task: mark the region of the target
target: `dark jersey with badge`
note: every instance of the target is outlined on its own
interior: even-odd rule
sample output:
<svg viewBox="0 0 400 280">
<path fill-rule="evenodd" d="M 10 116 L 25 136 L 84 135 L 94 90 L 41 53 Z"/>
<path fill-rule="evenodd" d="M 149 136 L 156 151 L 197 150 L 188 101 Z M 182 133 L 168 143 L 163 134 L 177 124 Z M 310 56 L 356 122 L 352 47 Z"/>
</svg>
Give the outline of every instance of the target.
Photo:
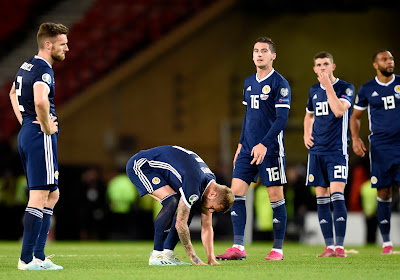
<svg viewBox="0 0 400 280">
<path fill-rule="evenodd" d="M 153 148 L 148 150 L 140 151 L 140 157 L 146 158 L 148 163 L 151 168 L 156 169 L 161 173 L 163 177 L 175 191 L 180 192 L 184 202 L 190 208 L 197 201 L 202 200 L 202 196 L 206 189 L 212 181 L 215 181 L 215 176 L 204 161 L 195 153 L 179 146 L 171 146 L 167 145 Z"/>
<path fill-rule="evenodd" d="M 371 133 L 369 137 L 371 144 L 376 149 L 385 150 L 389 150 L 400 147 L 400 123 L 398 119 L 400 116 L 400 75 L 393 75 L 393 79 L 387 83 L 380 82 L 377 77 L 369 81 L 360 87 L 354 106 L 355 109 L 360 110 L 364 110 L 368 108 L 369 124 Z"/>
<path fill-rule="evenodd" d="M 331 110 L 329 106 L 326 90 L 319 82 L 310 88 L 308 102 L 306 109 L 307 112 L 314 115 L 314 121 L 312 131 L 314 145 L 310 148 L 309 153 L 312 154 L 328 155 L 332 154 L 344 155 L 348 155 L 349 133 L 348 129 L 355 89 L 353 85 L 342 80 L 336 79 L 336 81 L 332 84 L 338 98 L 347 102 L 350 106 L 348 110 L 344 113 L 342 117 L 337 118 Z"/>
<path fill-rule="evenodd" d="M 36 116 L 33 87 L 36 83 L 42 83 L 49 87 L 49 92 L 48 96 L 50 104 L 50 113 L 52 116 L 56 116 L 54 102 L 55 90 L 54 73 L 50 64 L 44 59 L 36 55 L 35 57 L 23 63 L 17 73 L 14 81 L 19 109 L 23 118 L 23 123 L 30 121 L 36 120 Z"/>
<path fill-rule="evenodd" d="M 261 79 L 258 78 L 256 73 L 246 78 L 244 83 L 243 100 L 243 104 L 246 105 L 246 111 L 243 122 L 241 138 L 239 142 L 242 144 L 242 151 L 250 153 L 254 146 L 260 143 L 264 138 L 277 118 L 276 109 L 281 108 L 290 109 L 291 95 L 291 90 L 289 84 L 286 79 L 273 69 L 268 75 Z M 267 148 L 267 156 L 284 156 L 284 132 L 283 129 Z"/>
</svg>

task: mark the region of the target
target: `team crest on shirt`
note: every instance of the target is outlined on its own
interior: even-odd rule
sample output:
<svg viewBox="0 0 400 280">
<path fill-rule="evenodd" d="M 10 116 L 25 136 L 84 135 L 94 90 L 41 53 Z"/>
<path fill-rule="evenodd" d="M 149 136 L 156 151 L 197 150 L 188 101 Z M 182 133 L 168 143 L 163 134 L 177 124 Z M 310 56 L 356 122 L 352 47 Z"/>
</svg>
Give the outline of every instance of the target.
<svg viewBox="0 0 400 280">
<path fill-rule="evenodd" d="M 51 84 L 51 75 L 47 73 L 46 73 L 42 75 L 42 80 L 48 84 Z"/>
<path fill-rule="evenodd" d="M 264 94 L 268 94 L 271 90 L 271 87 L 269 85 L 265 85 L 262 89 L 262 93 Z"/>
<path fill-rule="evenodd" d="M 199 196 L 195 194 L 194 194 L 190 196 L 189 199 L 190 204 L 193 205 L 199 198 Z"/>
<path fill-rule="evenodd" d="M 371 178 L 371 182 L 372 184 L 376 184 L 378 181 L 377 177 L 376 176 L 372 176 Z"/>
<path fill-rule="evenodd" d="M 57 181 L 59 176 L 59 171 L 55 171 L 55 172 L 54 176 Z"/>
<path fill-rule="evenodd" d="M 400 85 L 396 85 L 394 88 L 394 90 L 396 93 L 400 93 Z"/>
<path fill-rule="evenodd" d="M 282 97 L 286 97 L 289 93 L 289 92 L 288 88 L 282 88 L 280 92 L 280 93 Z"/>
<path fill-rule="evenodd" d="M 152 180 L 152 182 L 154 185 L 158 185 L 161 181 L 158 177 L 154 177 Z"/>
<path fill-rule="evenodd" d="M 313 182 L 314 181 L 314 177 L 311 173 L 309 176 L 309 182 Z"/>
<path fill-rule="evenodd" d="M 353 90 L 349 88 L 347 88 L 345 92 L 347 96 L 352 96 L 353 94 Z"/>
</svg>

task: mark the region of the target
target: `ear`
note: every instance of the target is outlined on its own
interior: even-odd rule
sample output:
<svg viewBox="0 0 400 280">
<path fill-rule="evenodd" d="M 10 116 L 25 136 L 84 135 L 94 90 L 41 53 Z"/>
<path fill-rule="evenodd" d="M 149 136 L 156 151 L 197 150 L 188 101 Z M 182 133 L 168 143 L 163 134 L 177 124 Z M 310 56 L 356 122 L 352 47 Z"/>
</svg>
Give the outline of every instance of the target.
<svg viewBox="0 0 400 280">
<path fill-rule="evenodd" d="M 378 70 L 378 64 L 375 62 L 373 62 L 373 65 L 374 69 Z"/>
<path fill-rule="evenodd" d="M 336 68 L 336 64 L 333 64 L 332 66 L 332 70 L 333 72 Z"/>
<path fill-rule="evenodd" d="M 50 40 L 46 40 L 44 44 L 45 49 L 51 49 L 51 46 L 52 44 Z"/>
<path fill-rule="evenodd" d="M 272 56 L 272 60 L 275 60 L 276 58 L 276 54 L 275 52 Z"/>
<path fill-rule="evenodd" d="M 217 197 L 218 195 L 218 194 L 215 190 L 211 189 L 210 190 L 207 196 L 209 199 L 213 199 Z"/>
</svg>

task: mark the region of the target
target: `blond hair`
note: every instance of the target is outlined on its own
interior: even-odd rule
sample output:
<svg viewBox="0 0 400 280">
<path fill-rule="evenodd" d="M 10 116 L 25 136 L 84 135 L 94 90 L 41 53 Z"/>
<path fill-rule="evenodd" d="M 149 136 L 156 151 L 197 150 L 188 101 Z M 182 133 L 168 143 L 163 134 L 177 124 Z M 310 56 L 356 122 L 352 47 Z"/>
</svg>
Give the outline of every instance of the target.
<svg viewBox="0 0 400 280">
<path fill-rule="evenodd" d="M 229 211 L 232 206 L 234 202 L 235 197 L 231 189 L 224 185 L 221 185 L 217 183 L 215 183 L 215 189 L 218 194 L 219 199 L 219 203 L 224 206 L 223 207 L 222 212 L 227 213 L 225 212 Z"/>
</svg>

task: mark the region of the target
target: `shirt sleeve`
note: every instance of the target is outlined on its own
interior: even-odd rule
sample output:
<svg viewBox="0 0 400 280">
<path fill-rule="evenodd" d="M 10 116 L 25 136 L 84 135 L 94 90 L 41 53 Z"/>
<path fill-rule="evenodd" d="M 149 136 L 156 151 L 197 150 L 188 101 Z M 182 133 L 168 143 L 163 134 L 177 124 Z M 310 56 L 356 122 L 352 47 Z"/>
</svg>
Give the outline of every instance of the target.
<svg viewBox="0 0 400 280">
<path fill-rule="evenodd" d="M 310 89 L 308 98 L 308 102 L 306 108 L 306 112 L 310 114 L 314 114 L 314 108 L 313 106 L 311 92 L 312 90 Z"/>
<path fill-rule="evenodd" d="M 287 81 L 286 80 L 282 80 L 276 90 L 275 104 L 275 108 L 286 108 L 290 109 L 291 97 L 291 90 L 289 85 Z"/>
<path fill-rule="evenodd" d="M 35 70 L 33 81 L 33 87 L 36 83 L 40 83 L 46 85 L 50 92 L 50 88 L 54 78 L 52 69 L 49 67 L 41 67 Z"/>
<path fill-rule="evenodd" d="M 355 109 L 362 111 L 366 109 L 367 109 L 368 105 L 368 100 L 366 97 L 365 90 L 364 86 L 361 86 L 355 99 L 354 108 Z"/>
<path fill-rule="evenodd" d="M 200 198 L 200 189 L 199 185 L 202 183 L 199 180 L 194 178 L 196 176 L 189 176 L 189 177 L 184 178 L 182 187 L 179 189 L 182 198 L 185 204 L 188 208 L 191 208 L 193 204 L 199 200 Z"/>
<path fill-rule="evenodd" d="M 342 100 L 348 103 L 351 108 L 353 102 L 355 93 L 355 89 L 353 85 L 352 84 L 348 84 L 346 88 L 345 88 L 343 92 L 341 92 L 339 96 L 339 100 Z"/>
<path fill-rule="evenodd" d="M 289 112 L 289 108 L 285 107 L 277 107 L 276 110 L 277 117 L 275 121 L 272 125 L 267 134 L 261 141 L 260 143 L 261 143 L 266 147 L 268 147 L 285 127 L 288 119 Z"/>
<path fill-rule="evenodd" d="M 243 99 L 242 104 L 246 106 L 245 113 L 243 118 L 241 134 L 240 136 L 239 143 L 243 143 L 242 142 L 244 138 L 244 134 L 246 121 L 247 109 L 247 103 L 245 99 L 245 96 L 246 84 L 244 84 L 243 93 Z"/>
</svg>

